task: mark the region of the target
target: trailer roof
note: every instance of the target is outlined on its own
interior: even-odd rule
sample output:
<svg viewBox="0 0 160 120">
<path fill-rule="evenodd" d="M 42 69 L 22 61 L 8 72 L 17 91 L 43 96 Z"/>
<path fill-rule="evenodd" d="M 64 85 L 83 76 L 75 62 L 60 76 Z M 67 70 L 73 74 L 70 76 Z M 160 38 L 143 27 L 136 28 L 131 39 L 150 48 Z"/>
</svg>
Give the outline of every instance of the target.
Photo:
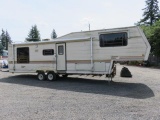
<svg viewBox="0 0 160 120">
<path fill-rule="evenodd" d="M 94 30 L 86 31 L 72 32 L 59 37 L 56 39 L 60 39 L 68 35 L 73 34 L 79 33 L 83 33 L 96 32 L 96 31 L 99 32 L 103 32 L 101 31 L 105 32 L 109 32 L 122 30 L 126 30 L 130 28 L 134 28 L 139 26 L 130 26 L 128 27 L 122 27 L 116 28 L 102 29 Z"/>
<path fill-rule="evenodd" d="M 54 39 L 50 41 L 44 41 L 34 42 L 30 42 L 16 43 L 11 43 L 14 45 L 21 45 L 34 44 L 38 44 L 51 43 L 58 43 L 63 42 L 76 41 L 80 41 L 85 40 L 83 41 L 91 39 L 91 37 L 84 37 L 82 38 L 69 38 L 63 39 L 65 38 L 59 39 Z"/>
<path fill-rule="evenodd" d="M 15 43 L 11 43 L 14 45 L 25 45 L 34 44 L 38 44 L 53 43 L 65 42 L 74 41 L 78 41 L 87 40 L 91 39 L 92 36 L 79 37 L 80 38 L 73 37 L 69 38 L 65 38 L 66 36 L 75 34 L 79 33 L 83 33 L 81 34 L 86 33 L 97 32 L 95 31 L 100 32 L 111 32 L 123 30 L 128 30 L 129 28 L 138 27 L 136 26 L 131 26 L 129 27 L 123 27 L 119 28 L 105 29 L 94 30 L 88 31 L 73 32 L 72 32 L 68 34 L 61 36 L 55 39 L 51 39 L 50 41 L 45 41 L 33 42 L 29 42 Z"/>
</svg>

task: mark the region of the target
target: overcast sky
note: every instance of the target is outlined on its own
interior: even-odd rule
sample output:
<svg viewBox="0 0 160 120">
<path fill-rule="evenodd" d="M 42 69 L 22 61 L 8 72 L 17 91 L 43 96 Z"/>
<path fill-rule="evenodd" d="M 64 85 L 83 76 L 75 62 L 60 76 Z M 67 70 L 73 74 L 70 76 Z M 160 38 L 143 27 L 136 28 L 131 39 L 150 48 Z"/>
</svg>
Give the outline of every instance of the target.
<svg viewBox="0 0 160 120">
<path fill-rule="evenodd" d="M 24 41 L 28 34 L 32 26 L 36 24 L 41 35 L 41 39 L 50 38 L 51 33 L 54 28 L 59 36 L 72 32 L 80 31 L 84 31 L 88 30 L 88 22 L 91 26 L 91 30 L 99 29 L 132 26 L 138 21 L 142 18 L 143 11 L 142 10 L 145 6 L 145 0 L 0 0 L 0 28 L 8 31 L 13 41 Z"/>
</svg>

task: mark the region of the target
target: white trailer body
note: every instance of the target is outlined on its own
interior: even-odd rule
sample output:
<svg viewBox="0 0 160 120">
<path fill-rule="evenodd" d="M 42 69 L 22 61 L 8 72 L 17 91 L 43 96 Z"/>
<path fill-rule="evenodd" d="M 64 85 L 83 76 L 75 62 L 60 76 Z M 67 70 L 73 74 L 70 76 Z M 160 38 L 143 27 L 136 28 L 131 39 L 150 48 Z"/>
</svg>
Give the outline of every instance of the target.
<svg viewBox="0 0 160 120">
<path fill-rule="evenodd" d="M 9 44 L 9 71 L 13 73 L 31 73 L 40 72 L 46 73 L 51 72 L 57 74 L 104 74 L 108 75 L 112 74 L 113 70 L 113 61 L 133 61 L 135 60 L 140 61 L 147 60 L 149 55 L 150 49 L 151 48 L 144 34 L 140 28 L 136 26 L 132 26 L 134 27 L 130 27 L 111 29 L 107 29 L 90 31 L 78 32 L 71 33 L 58 38 L 51 41 L 36 42 L 20 43 L 14 44 Z"/>
</svg>

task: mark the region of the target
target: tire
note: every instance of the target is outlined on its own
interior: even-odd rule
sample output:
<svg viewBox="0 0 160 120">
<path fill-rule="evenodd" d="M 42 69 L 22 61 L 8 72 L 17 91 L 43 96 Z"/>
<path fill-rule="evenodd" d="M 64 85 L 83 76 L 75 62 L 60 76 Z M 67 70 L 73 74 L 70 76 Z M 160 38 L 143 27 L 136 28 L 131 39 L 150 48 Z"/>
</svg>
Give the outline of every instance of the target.
<svg viewBox="0 0 160 120">
<path fill-rule="evenodd" d="M 56 74 L 53 72 L 48 72 L 47 75 L 47 80 L 52 81 L 56 80 Z"/>
<path fill-rule="evenodd" d="M 56 79 L 59 78 L 60 78 L 59 74 L 56 74 Z"/>
<path fill-rule="evenodd" d="M 44 72 L 40 72 L 37 74 L 37 78 L 41 81 L 45 80 L 45 73 Z"/>
<path fill-rule="evenodd" d="M 68 74 L 64 74 L 64 75 L 61 76 L 65 78 L 68 77 Z"/>
</svg>

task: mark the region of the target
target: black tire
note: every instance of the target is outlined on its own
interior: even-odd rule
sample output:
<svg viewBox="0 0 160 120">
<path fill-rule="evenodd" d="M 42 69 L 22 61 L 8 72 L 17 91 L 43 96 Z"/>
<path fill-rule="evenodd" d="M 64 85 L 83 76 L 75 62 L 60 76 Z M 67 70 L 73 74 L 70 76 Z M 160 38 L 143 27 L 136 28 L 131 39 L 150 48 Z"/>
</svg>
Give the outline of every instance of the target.
<svg viewBox="0 0 160 120">
<path fill-rule="evenodd" d="M 47 75 L 47 80 L 52 81 L 56 80 L 56 74 L 53 72 L 48 72 Z"/>
<path fill-rule="evenodd" d="M 59 74 L 56 74 L 56 79 L 60 78 Z"/>
<path fill-rule="evenodd" d="M 38 72 L 37 77 L 37 78 L 41 81 L 45 80 L 45 73 L 43 72 Z"/>
<path fill-rule="evenodd" d="M 64 74 L 64 75 L 61 76 L 65 78 L 68 77 L 68 74 Z"/>
</svg>

